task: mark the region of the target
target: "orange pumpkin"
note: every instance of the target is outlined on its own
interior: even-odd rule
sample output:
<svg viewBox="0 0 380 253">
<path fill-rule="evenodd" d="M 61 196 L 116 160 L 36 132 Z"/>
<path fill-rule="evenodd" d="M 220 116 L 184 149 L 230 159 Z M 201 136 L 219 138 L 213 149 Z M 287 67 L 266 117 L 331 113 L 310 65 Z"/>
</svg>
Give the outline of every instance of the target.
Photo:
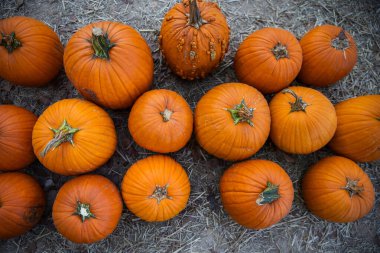
<svg viewBox="0 0 380 253">
<path fill-rule="evenodd" d="M 338 122 L 335 134 L 329 145 L 336 153 L 343 155 L 353 160 L 363 162 L 375 161 L 380 159 L 380 95 L 367 95 L 349 99 L 339 103 L 335 106 Z"/>
<path fill-rule="evenodd" d="M 21 235 L 34 227 L 39 221 L 44 211 L 45 205 L 45 198 L 43 190 L 34 178 L 26 174 L 15 172 L 11 172 L 9 173 L 4 173 L 0 174 L 0 239 L 7 239 Z"/>
<path fill-rule="evenodd" d="M 220 182 L 220 189 L 222 202 L 225 209 L 232 218 L 238 223 L 248 228 L 255 229 L 262 229 L 273 225 L 278 222 L 288 214 L 291 208 L 294 196 L 294 192 L 291 180 L 288 175 L 280 166 L 273 162 L 265 160 L 250 160 L 244 162 L 236 163 L 224 172 Z"/>
<path fill-rule="evenodd" d="M 177 3 L 165 16 L 160 32 L 159 41 L 161 51 L 165 59 L 171 70 L 182 78 L 190 80 L 203 78 L 216 68 L 223 59 L 228 49 L 230 31 L 227 22 L 218 5 L 214 2 L 194 0 L 183 0 L 182 3 Z"/>
<path fill-rule="evenodd" d="M 240 160 L 248 158 L 257 152 L 265 143 L 268 137 L 270 129 L 270 112 L 267 102 L 262 94 L 254 88 L 245 84 L 239 83 L 227 83 L 216 86 L 205 94 L 198 103 L 195 110 L 195 133 L 198 143 L 209 153 L 219 158 L 227 160 Z"/>
<path fill-rule="evenodd" d="M 168 156 L 158 155 L 154 155 L 138 161 L 129 168 L 124 177 L 121 186 L 123 199 L 128 209 L 137 216 L 142 219 L 149 222 L 164 221 L 171 219 L 184 209 L 188 200 L 190 193 L 190 184 L 186 172 L 181 165 Z"/>
<path fill-rule="evenodd" d="M 311 30 L 302 38 L 300 42 L 303 54 L 303 58 L 302 67 L 297 79 L 301 82 L 310 85 L 324 87 L 334 83 L 348 75 L 355 65 L 357 61 L 357 50 L 355 42 L 351 35 L 346 31 L 343 28 L 331 25 L 322 25 Z"/>
<path fill-rule="evenodd" d="M 32 144 L 32 131 L 37 118 L 33 113 L 21 107 L 10 105 L 0 105 L 0 170 L 7 171 L 19 170 L 31 164 L 35 159 Z"/>
<path fill-rule="evenodd" d="M 59 191 L 53 205 L 53 210 L 52 214 L 54 223 L 59 233 L 71 241 L 78 243 L 92 243 L 104 239 L 114 231 L 120 219 L 123 206 L 119 191 L 115 185 L 108 179 L 99 175 L 84 175 L 75 178 L 65 183 Z"/>
<path fill-rule="evenodd" d="M 263 28 L 253 33 L 245 39 L 239 47 L 234 60 L 234 66 L 238 80 L 244 83 L 249 84 L 265 94 L 270 93 L 277 92 L 289 86 L 291 82 L 295 79 L 301 68 L 302 60 L 302 52 L 300 44 L 294 35 L 288 31 L 280 28 Z"/>
<path fill-rule="evenodd" d="M 46 109 L 37 121 L 33 131 L 33 146 L 35 155 L 44 166 L 53 172 L 64 175 L 75 175 L 85 173 L 93 170 L 99 167 L 109 160 L 116 148 L 117 139 L 114 125 L 112 120 L 106 112 L 101 108 L 90 102 L 79 99 L 66 99 L 57 102 Z"/>
<path fill-rule="evenodd" d="M 38 20 L 28 17 L 17 16 L 0 20 L 0 60 L 1 64 L 0 71 L 0 76 L 5 79 L 17 85 L 30 86 L 41 86 L 46 84 L 54 78 L 59 72 L 63 64 L 63 47 L 57 34 L 49 27 L 44 23 Z"/>
<path fill-rule="evenodd" d="M 162 153 L 174 152 L 184 147 L 189 140 L 191 136 L 193 125 L 193 117 L 192 112 L 185 99 L 175 92 L 168 90 L 162 89 L 160 90 L 154 90 L 144 93 L 136 102 L 133 106 L 128 121 L 128 127 L 131 134 L 136 143 L 146 149 Z"/>
<path fill-rule="evenodd" d="M 330 141 L 334 134 L 337 126 L 337 119 L 334 107 L 330 101 L 323 94 L 316 90 L 309 88 L 299 86 L 287 88 L 275 95 L 269 105 L 272 118 L 270 137 L 276 146 L 280 149 L 288 153 L 299 154 L 308 154 L 318 150 L 324 146 Z"/>
<path fill-rule="evenodd" d="M 103 106 L 115 109 L 127 108 L 143 93 L 149 89 L 153 79 L 153 61 L 150 49 L 146 42 L 138 32 L 131 27 L 117 22 L 104 21 L 90 24 L 78 30 L 70 39 L 65 49 L 64 56 L 64 63 L 66 74 L 75 87 L 85 98 Z"/>
<path fill-rule="evenodd" d="M 312 213 L 326 220 L 334 222 L 352 222 L 365 216 L 371 211 L 374 205 L 375 194 L 373 186 L 367 174 L 355 163 L 347 158 L 337 156 L 333 156 L 322 159 L 308 170 L 305 175 L 302 182 L 302 191 L 304 200 L 307 207 Z"/>
</svg>

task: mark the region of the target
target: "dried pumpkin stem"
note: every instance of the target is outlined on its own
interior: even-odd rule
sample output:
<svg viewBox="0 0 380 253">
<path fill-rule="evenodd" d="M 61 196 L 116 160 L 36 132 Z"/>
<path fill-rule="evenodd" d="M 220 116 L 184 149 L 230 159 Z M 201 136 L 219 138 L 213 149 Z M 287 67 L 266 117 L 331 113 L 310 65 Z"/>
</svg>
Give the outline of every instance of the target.
<svg viewBox="0 0 380 253">
<path fill-rule="evenodd" d="M 347 183 L 345 187 L 342 187 L 342 189 L 346 190 L 349 194 L 352 199 L 352 195 L 359 194 L 364 191 L 364 187 L 363 186 L 359 186 L 358 183 L 360 181 L 359 179 L 355 180 L 353 180 L 347 177 L 346 179 Z"/>
<path fill-rule="evenodd" d="M 262 205 L 271 203 L 280 198 L 280 196 L 278 192 L 279 186 L 277 185 L 275 185 L 268 181 L 267 183 L 267 187 L 264 191 L 260 193 L 258 199 L 257 197 L 256 203 L 261 206 Z"/>
<path fill-rule="evenodd" d="M 172 199 L 172 197 L 168 196 L 168 192 L 167 191 L 169 186 L 167 183 L 166 185 L 162 187 L 158 185 L 156 185 L 156 187 L 153 193 L 148 197 L 150 198 L 154 198 L 156 199 L 158 204 L 164 199 Z"/>
<path fill-rule="evenodd" d="M 276 60 L 278 60 L 282 58 L 289 58 L 288 55 L 287 47 L 279 42 L 278 42 L 272 50 L 273 55 L 275 56 Z"/>
<path fill-rule="evenodd" d="M 94 218 L 96 218 L 94 214 L 91 213 L 90 209 L 90 205 L 85 203 L 81 203 L 78 199 L 77 203 L 76 212 L 73 213 L 73 215 L 77 215 L 81 217 L 82 223 L 87 219 Z"/>
<path fill-rule="evenodd" d="M 94 57 L 106 59 L 108 60 L 109 58 L 109 51 L 116 45 L 113 43 L 111 43 L 106 32 L 105 35 L 100 27 L 94 27 L 92 31 L 92 37 L 91 41 L 94 52 Z"/>
<path fill-rule="evenodd" d="M 251 126 L 255 126 L 254 125 L 251 119 L 253 118 L 253 113 L 255 109 L 256 108 L 249 108 L 246 104 L 244 99 L 243 99 L 240 104 L 237 105 L 233 108 L 227 108 L 226 110 L 230 112 L 235 125 L 239 123 L 246 122 Z"/>
<path fill-rule="evenodd" d="M 171 116 L 173 113 L 174 112 L 166 108 L 163 112 L 160 112 L 160 113 L 162 117 L 164 122 L 168 122 L 170 120 Z"/>
<path fill-rule="evenodd" d="M 283 90 L 282 91 L 283 94 L 288 93 L 290 94 L 296 99 L 295 102 L 289 102 L 289 103 L 291 107 L 291 112 L 301 111 L 306 112 L 305 108 L 311 104 L 308 104 L 302 100 L 302 97 L 300 97 L 292 90 L 288 88 L 287 88 Z"/>
<path fill-rule="evenodd" d="M 331 46 L 338 50 L 344 50 L 348 48 L 349 48 L 350 45 L 344 30 L 343 28 L 336 38 L 331 41 Z"/>
<path fill-rule="evenodd" d="M 4 46 L 7 49 L 8 53 L 12 53 L 17 48 L 22 46 L 22 44 L 16 37 L 15 32 L 13 32 L 9 35 L 7 35 L 3 33 L 1 33 L 2 37 L 0 44 L 0 46 Z"/>
<path fill-rule="evenodd" d="M 197 0 L 190 0 L 190 11 L 188 25 L 190 25 L 198 29 L 204 24 L 207 24 L 208 22 L 202 19 L 197 3 Z"/>
</svg>

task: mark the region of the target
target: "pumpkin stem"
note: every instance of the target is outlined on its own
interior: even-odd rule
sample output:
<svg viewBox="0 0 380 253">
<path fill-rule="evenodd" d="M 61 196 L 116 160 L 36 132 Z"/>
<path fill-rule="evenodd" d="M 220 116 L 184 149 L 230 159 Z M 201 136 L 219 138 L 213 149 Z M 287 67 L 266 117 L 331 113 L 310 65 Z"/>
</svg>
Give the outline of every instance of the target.
<svg viewBox="0 0 380 253">
<path fill-rule="evenodd" d="M 106 59 L 108 60 L 109 58 L 109 52 L 111 48 L 115 46 L 115 44 L 110 42 L 110 41 L 106 32 L 105 35 L 100 27 L 94 27 L 92 31 L 92 37 L 91 41 L 94 52 L 94 57 Z"/>
<path fill-rule="evenodd" d="M 364 191 L 364 187 L 358 185 L 359 179 L 355 180 L 349 179 L 351 178 L 346 177 L 346 179 L 347 183 L 345 187 L 341 188 L 345 190 L 349 193 L 351 199 L 353 195 L 358 194 L 359 194 Z"/>
<path fill-rule="evenodd" d="M 281 197 L 280 196 L 278 193 L 278 190 L 279 186 L 277 185 L 275 185 L 268 181 L 267 183 L 267 187 L 264 191 L 260 193 L 258 198 L 256 201 L 256 203 L 260 206 L 262 205 L 271 203 Z"/>
<path fill-rule="evenodd" d="M 161 116 L 163 117 L 163 121 L 166 122 L 168 122 L 170 120 L 171 116 L 173 113 L 174 112 L 166 108 L 163 112 L 160 112 Z"/>
<path fill-rule="evenodd" d="M 188 25 L 190 25 L 197 29 L 199 29 L 203 24 L 207 24 L 208 22 L 202 19 L 197 3 L 197 0 L 190 0 L 190 11 Z"/>
<path fill-rule="evenodd" d="M 253 122 L 251 120 L 253 117 L 253 113 L 256 108 L 249 108 L 246 104 L 244 99 L 243 99 L 240 104 L 237 105 L 233 108 L 227 108 L 226 110 L 230 112 L 235 125 L 242 122 L 247 122 L 250 126 L 254 126 Z"/>
<path fill-rule="evenodd" d="M 287 88 L 282 91 L 283 94 L 288 93 L 290 94 L 296 99 L 295 102 L 289 102 L 289 103 L 291 106 L 291 111 L 289 112 L 302 111 L 306 112 L 305 110 L 307 106 L 311 105 L 309 104 L 308 104 L 302 100 L 302 97 L 300 97 L 292 90 L 288 88 Z"/>
<path fill-rule="evenodd" d="M 12 53 L 17 48 L 22 46 L 21 42 L 18 40 L 17 39 L 15 35 L 15 32 L 13 32 L 9 35 L 2 33 L 1 32 L 2 38 L 0 42 L 0 46 L 4 46 L 7 49 L 8 53 Z"/>
<path fill-rule="evenodd" d="M 94 218 L 96 218 L 94 214 L 91 213 L 90 209 L 90 205 L 85 203 L 81 203 L 78 199 L 77 203 L 76 212 L 73 213 L 73 215 L 77 215 L 81 217 L 82 223 L 87 219 Z"/>
<path fill-rule="evenodd" d="M 69 125 L 65 119 L 64 120 L 62 124 L 58 129 L 50 128 L 54 133 L 54 138 L 50 141 L 49 142 L 44 149 L 40 154 L 43 158 L 47 153 L 48 151 L 53 150 L 60 145 L 65 142 L 69 142 L 74 146 L 73 138 L 74 134 L 80 130 L 81 129 L 73 128 Z"/>
<path fill-rule="evenodd" d="M 279 42 L 274 46 L 276 47 L 273 47 L 272 52 L 276 59 L 277 60 L 278 60 L 282 58 L 289 58 L 288 55 L 287 47 Z"/>
<path fill-rule="evenodd" d="M 349 48 L 349 41 L 346 36 L 345 33 L 344 29 L 343 28 L 336 38 L 331 41 L 331 46 L 338 50 L 344 50 L 348 48 Z"/>
<path fill-rule="evenodd" d="M 167 190 L 169 186 L 167 183 L 166 185 L 162 187 L 158 185 L 156 185 L 156 187 L 153 193 L 147 198 L 154 198 L 156 199 L 158 204 L 160 203 L 160 201 L 166 198 L 167 199 L 172 199 L 172 197 L 168 196 Z"/>
</svg>

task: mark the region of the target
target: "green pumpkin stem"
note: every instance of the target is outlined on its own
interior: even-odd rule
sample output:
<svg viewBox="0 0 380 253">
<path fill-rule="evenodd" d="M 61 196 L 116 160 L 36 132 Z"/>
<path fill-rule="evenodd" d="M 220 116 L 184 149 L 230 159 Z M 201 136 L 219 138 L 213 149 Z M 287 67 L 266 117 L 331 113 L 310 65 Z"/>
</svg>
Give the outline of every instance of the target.
<svg viewBox="0 0 380 253">
<path fill-rule="evenodd" d="M 278 42 L 274 48 L 272 50 L 273 55 L 275 56 L 276 60 L 278 60 L 282 58 L 289 58 L 288 55 L 287 47 L 279 42 Z"/>
<path fill-rule="evenodd" d="M 359 179 L 355 180 L 353 180 L 347 177 L 346 179 L 347 183 L 345 187 L 341 188 L 345 190 L 349 193 L 351 199 L 353 195 L 358 194 L 359 194 L 364 191 L 364 187 L 363 186 L 359 186 L 358 183 L 360 181 Z"/>
<path fill-rule="evenodd" d="M 257 197 L 256 203 L 261 206 L 262 205 L 271 203 L 280 198 L 280 196 L 278 192 L 279 186 L 277 185 L 275 185 L 268 181 L 267 183 L 267 187 L 264 191 L 260 193 L 258 199 Z"/>
<path fill-rule="evenodd" d="M 174 112 L 166 108 L 163 112 L 160 112 L 160 113 L 162 117 L 164 122 L 168 122 L 170 120 L 171 116 L 173 113 Z"/>
<path fill-rule="evenodd" d="M 306 112 L 306 107 L 310 105 L 311 104 L 308 104 L 302 100 L 302 97 L 300 97 L 292 90 L 288 88 L 287 88 L 283 90 L 282 91 L 283 94 L 288 93 L 290 94 L 296 99 L 295 102 L 289 102 L 289 103 L 291 107 L 291 111 L 289 112 L 294 112 L 301 111 Z"/>
<path fill-rule="evenodd" d="M 192 26 L 197 29 L 199 29 L 203 24 L 207 24 L 207 21 L 203 20 L 200 13 L 197 3 L 197 0 L 190 0 L 190 11 L 188 25 Z"/>
<path fill-rule="evenodd" d="M 1 32 L 2 38 L 0 42 L 0 46 L 4 46 L 7 49 L 8 53 L 12 53 L 17 48 L 22 46 L 22 44 L 16 37 L 15 32 L 10 33 L 12 34 L 7 35 Z"/>
<path fill-rule="evenodd" d="M 166 185 L 162 187 L 158 185 L 156 185 L 156 187 L 153 193 L 147 198 L 154 198 L 156 199 L 158 204 L 160 204 L 160 200 L 161 201 L 164 199 L 172 199 L 172 197 L 168 196 L 168 189 L 169 185 L 167 183 Z"/>
<path fill-rule="evenodd" d="M 256 108 L 249 108 L 246 104 L 244 99 L 243 99 L 240 104 L 237 105 L 233 108 L 227 108 L 226 110 L 230 112 L 235 125 L 239 123 L 246 122 L 251 126 L 255 126 L 254 125 L 251 119 L 253 118 L 253 113 L 255 109 Z"/>
<path fill-rule="evenodd" d="M 116 45 L 112 43 L 111 43 L 109 39 L 107 34 L 104 34 L 101 28 L 95 27 L 94 27 L 92 31 L 92 37 L 91 41 L 94 52 L 94 57 L 106 59 L 108 60 L 110 58 L 109 53 L 109 51 Z"/>
<path fill-rule="evenodd" d="M 73 215 L 78 215 L 81 219 L 83 224 L 83 221 L 84 223 L 86 219 L 95 218 L 96 218 L 94 214 L 91 213 L 90 209 L 90 205 L 85 203 L 81 203 L 78 199 L 77 203 L 76 212 L 73 213 Z"/>
</svg>

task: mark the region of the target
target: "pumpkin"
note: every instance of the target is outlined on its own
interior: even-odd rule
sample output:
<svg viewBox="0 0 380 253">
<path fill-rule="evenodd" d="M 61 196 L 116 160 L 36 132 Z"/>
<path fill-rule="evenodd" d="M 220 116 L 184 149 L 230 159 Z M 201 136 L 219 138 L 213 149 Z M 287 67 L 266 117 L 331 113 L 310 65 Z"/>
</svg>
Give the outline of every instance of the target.
<svg viewBox="0 0 380 253">
<path fill-rule="evenodd" d="M 269 135 L 270 127 L 270 112 L 267 102 L 262 94 L 254 88 L 248 85 L 240 83 L 225 83 L 214 87 L 203 96 L 198 103 L 195 110 L 195 132 L 196 138 L 201 147 L 211 154 L 219 158 L 232 161 L 245 159 L 256 153 L 265 143 Z"/>
<path fill-rule="evenodd" d="M 322 159 L 318 162 L 307 171 L 302 181 L 302 194 L 307 208 L 314 214 L 323 219 L 333 222 L 352 222 L 365 216 L 371 211 L 374 205 L 374 201 L 375 197 L 374 188 L 367 174 L 355 163 L 347 158 L 337 156 L 333 156 Z"/>
<path fill-rule="evenodd" d="M 334 107 L 330 101 L 323 94 L 316 90 L 305 87 L 300 86 L 287 88 L 274 96 L 269 105 L 272 118 L 270 137 L 274 144 L 280 149 L 288 153 L 297 154 L 309 154 L 323 147 L 330 141 L 334 134 L 337 126 L 337 119 Z"/>
<path fill-rule="evenodd" d="M 45 198 L 43 190 L 34 178 L 26 174 L 15 172 L 1 173 L 0 176 L 0 239 L 7 239 L 18 236 L 25 233 L 36 225 L 39 221 L 44 211 L 45 205 Z"/>
<path fill-rule="evenodd" d="M 265 160 L 250 160 L 234 164 L 225 171 L 220 181 L 221 200 L 224 208 L 227 212 L 237 223 L 248 228 L 255 229 L 262 229 L 273 225 L 278 222 L 288 214 L 291 208 L 294 196 L 294 192 L 291 180 L 288 175 L 280 166 L 273 162 Z"/>
<path fill-rule="evenodd" d="M 115 151 L 117 142 L 116 131 L 112 120 L 104 110 L 90 102 L 79 99 L 65 99 L 55 103 L 47 108 L 38 119 L 33 130 L 32 140 L 34 152 L 38 159 L 45 167 L 54 172 L 63 175 L 75 175 L 85 173 L 93 170 L 99 167 L 109 160 Z"/>
<path fill-rule="evenodd" d="M 57 228 L 58 232 L 71 241 L 78 243 L 92 243 L 104 239 L 114 231 L 120 219 L 123 206 L 119 191 L 115 185 L 108 179 L 99 175 L 83 175 L 70 180 L 61 187 L 54 202 L 53 207 L 52 215 L 55 227 Z"/>
<path fill-rule="evenodd" d="M 289 86 L 291 82 L 295 79 L 301 68 L 302 60 L 302 52 L 300 44 L 294 35 L 288 31 L 280 28 L 263 28 L 253 33 L 246 38 L 239 47 L 235 57 L 234 64 L 236 75 L 240 82 L 248 84 L 254 87 L 265 94 L 270 93 L 277 92 Z"/>
<path fill-rule="evenodd" d="M 150 49 L 146 42 L 138 32 L 131 27 L 117 22 L 104 21 L 90 24 L 80 29 L 72 36 L 67 45 L 64 52 L 64 65 L 66 73 L 69 79 L 75 87 L 85 98 L 103 106 L 115 109 L 119 109 L 126 108 L 132 105 L 136 98 L 149 89 L 153 79 L 153 61 Z"/>
<path fill-rule="evenodd" d="M 380 95 L 367 95 L 349 99 L 339 103 L 335 106 L 337 117 L 337 129 L 333 138 L 329 144 L 330 148 L 337 153 L 356 161 L 365 162 L 380 160 Z"/>
<path fill-rule="evenodd" d="M 138 161 L 129 168 L 126 173 L 121 184 L 122 196 L 127 207 L 130 211 L 143 220 L 151 222 L 164 221 L 171 219 L 181 212 L 185 207 L 190 194 L 190 185 L 188 177 L 183 167 L 170 157 L 161 155 L 154 155 Z"/>
<path fill-rule="evenodd" d="M 0 20 L 0 60 L 1 64 L 0 73 L 1 77 L 15 84 L 20 85 L 33 87 L 34 86 L 41 86 L 46 84 L 57 76 L 63 64 L 63 47 L 57 34 L 49 27 L 44 23 L 38 20 L 28 17 L 17 16 Z"/>
<path fill-rule="evenodd" d="M 306 84 L 320 87 L 324 87 L 333 84 L 350 73 L 357 61 L 357 50 L 355 42 L 351 35 L 346 31 L 343 28 L 331 25 L 322 25 L 311 30 L 300 40 L 301 48 L 302 46 L 303 58 L 302 67 L 297 79 L 301 82 Z"/>
<path fill-rule="evenodd" d="M 131 110 L 128 121 L 128 128 L 133 138 L 137 144 L 146 149 L 162 153 L 174 152 L 184 147 L 191 137 L 193 125 L 193 117 L 192 112 L 185 99 L 175 92 L 169 90 L 161 89 L 146 92 L 136 101 Z"/>
<path fill-rule="evenodd" d="M 225 17 L 216 3 L 207 1 L 189 0 L 185 0 L 181 3 L 177 3 L 172 9 L 167 12 L 163 21 L 159 37 L 159 43 L 161 51 L 168 65 L 172 71 L 182 78 L 190 80 L 203 78 L 216 68 L 223 59 L 228 50 L 229 42 L 229 35 L 230 31 Z"/>
</svg>

